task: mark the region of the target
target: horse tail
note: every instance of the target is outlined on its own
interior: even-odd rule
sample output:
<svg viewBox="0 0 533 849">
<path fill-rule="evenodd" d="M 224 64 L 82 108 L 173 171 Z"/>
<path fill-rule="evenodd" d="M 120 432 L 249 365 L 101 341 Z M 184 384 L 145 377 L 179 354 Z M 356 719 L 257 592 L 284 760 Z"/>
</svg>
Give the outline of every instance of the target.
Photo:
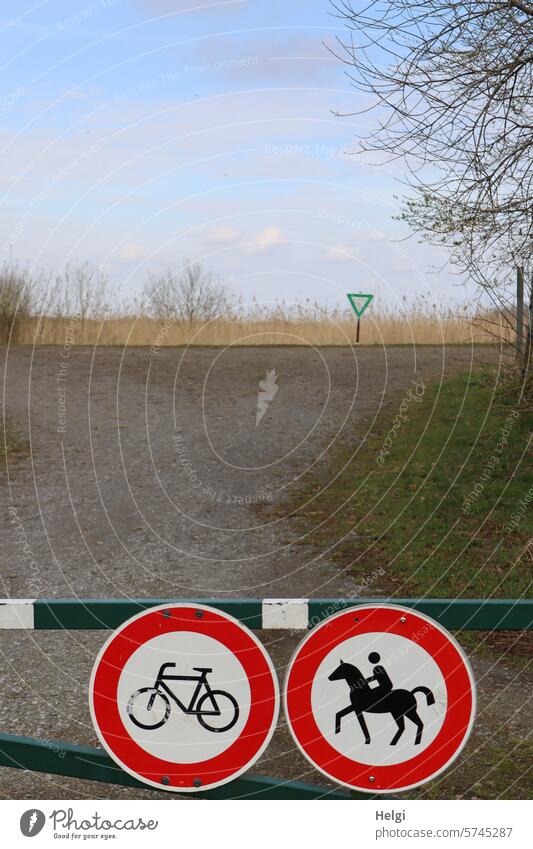
<svg viewBox="0 0 533 849">
<path fill-rule="evenodd" d="M 424 686 L 417 686 L 410 692 L 413 694 L 419 692 L 423 693 L 426 697 L 428 707 L 435 704 L 435 698 L 431 690 Z"/>
</svg>

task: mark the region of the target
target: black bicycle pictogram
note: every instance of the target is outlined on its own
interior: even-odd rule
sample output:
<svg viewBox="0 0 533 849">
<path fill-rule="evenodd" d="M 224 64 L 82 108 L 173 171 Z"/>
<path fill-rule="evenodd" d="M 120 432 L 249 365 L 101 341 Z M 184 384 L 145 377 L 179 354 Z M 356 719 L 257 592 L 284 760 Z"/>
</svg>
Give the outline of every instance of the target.
<svg viewBox="0 0 533 849">
<path fill-rule="evenodd" d="M 144 730 L 154 730 L 164 725 L 170 716 L 171 698 L 184 714 L 196 716 L 201 726 L 209 731 L 217 733 L 228 731 L 235 725 L 239 716 L 239 707 L 235 698 L 226 691 L 212 689 L 207 679 L 208 674 L 213 672 L 212 668 L 192 668 L 200 674 L 198 676 L 165 674 L 165 670 L 170 667 L 175 667 L 176 663 L 163 663 L 160 668 L 153 686 L 140 688 L 130 696 L 127 707 L 127 713 L 133 723 Z M 168 686 L 167 681 L 179 681 L 196 682 L 196 686 L 187 707 Z M 226 724 L 216 725 L 217 718 Z"/>
</svg>

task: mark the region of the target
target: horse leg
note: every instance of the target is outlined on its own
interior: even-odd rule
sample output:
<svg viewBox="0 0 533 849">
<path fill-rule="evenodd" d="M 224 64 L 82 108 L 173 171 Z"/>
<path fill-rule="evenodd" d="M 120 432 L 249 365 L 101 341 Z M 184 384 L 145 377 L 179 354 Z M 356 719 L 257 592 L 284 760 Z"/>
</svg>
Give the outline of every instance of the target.
<svg viewBox="0 0 533 849">
<path fill-rule="evenodd" d="M 339 733 L 341 729 L 341 722 L 342 718 L 351 713 L 356 709 L 351 705 L 346 708 L 336 713 L 335 722 L 335 734 Z"/>
<path fill-rule="evenodd" d="M 398 727 L 397 731 L 390 743 L 392 746 L 396 745 L 398 741 L 404 732 L 405 728 L 405 721 L 403 715 L 394 716 L 394 718 Z"/>
<path fill-rule="evenodd" d="M 360 725 L 362 731 L 365 737 L 365 744 L 370 744 L 371 740 L 366 722 L 364 717 L 363 712 L 356 711 L 356 715 Z"/>
<path fill-rule="evenodd" d="M 424 725 L 417 712 L 416 709 L 411 709 L 405 714 L 417 727 L 416 735 L 415 740 L 415 745 L 420 744 L 422 739 L 422 733 Z"/>
</svg>

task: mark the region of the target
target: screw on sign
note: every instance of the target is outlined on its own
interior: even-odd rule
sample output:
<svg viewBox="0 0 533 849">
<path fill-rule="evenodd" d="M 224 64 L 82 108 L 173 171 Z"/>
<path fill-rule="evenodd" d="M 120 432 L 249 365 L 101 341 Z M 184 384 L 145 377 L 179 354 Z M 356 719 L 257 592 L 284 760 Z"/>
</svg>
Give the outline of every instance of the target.
<svg viewBox="0 0 533 849">
<path fill-rule="evenodd" d="M 210 607 L 183 603 L 158 606 L 138 614 L 121 625 L 104 644 L 94 664 L 89 691 L 90 710 L 94 726 L 104 748 L 124 770 L 146 784 L 174 792 L 198 792 L 221 785 L 236 778 L 249 768 L 266 748 L 274 730 L 279 710 L 279 694 L 276 676 L 268 654 L 252 632 L 235 619 Z"/>
<path fill-rule="evenodd" d="M 298 647 L 289 665 L 285 683 L 285 710 L 291 733 L 301 751 L 316 768 L 338 783 L 369 793 L 400 792 L 420 786 L 443 772 L 455 759 L 466 743 L 472 728 L 475 711 L 475 684 L 468 661 L 453 637 L 434 620 L 413 610 L 391 605 L 368 604 L 332 615 L 311 631 Z"/>
</svg>

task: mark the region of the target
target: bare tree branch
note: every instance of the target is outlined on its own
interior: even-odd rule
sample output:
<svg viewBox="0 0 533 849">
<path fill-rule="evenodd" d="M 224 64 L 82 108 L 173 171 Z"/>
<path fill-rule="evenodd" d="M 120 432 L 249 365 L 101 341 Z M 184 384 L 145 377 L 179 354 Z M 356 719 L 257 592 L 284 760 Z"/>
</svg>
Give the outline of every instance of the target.
<svg viewBox="0 0 533 849">
<path fill-rule="evenodd" d="M 334 13 L 346 23 L 347 38 L 338 39 L 335 54 L 346 64 L 348 77 L 364 100 L 359 113 L 375 113 L 374 129 L 359 141 L 360 150 L 384 153 L 405 163 L 408 196 L 404 202 L 403 219 L 426 240 L 448 247 L 452 260 L 503 308 L 514 284 L 513 265 L 525 267 L 527 280 L 531 280 L 533 232 L 533 5 L 522 0 L 333 0 Z"/>
<path fill-rule="evenodd" d="M 155 275 L 150 274 L 144 290 L 144 296 L 149 311 L 155 318 L 185 321 L 192 325 L 195 321 L 208 321 L 228 313 L 231 309 L 232 299 L 227 287 L 217 278 L 203 267 L 200 262 L 185 259 L 183 267 L 177 271 L 170 269 Z"/>
</svg>

